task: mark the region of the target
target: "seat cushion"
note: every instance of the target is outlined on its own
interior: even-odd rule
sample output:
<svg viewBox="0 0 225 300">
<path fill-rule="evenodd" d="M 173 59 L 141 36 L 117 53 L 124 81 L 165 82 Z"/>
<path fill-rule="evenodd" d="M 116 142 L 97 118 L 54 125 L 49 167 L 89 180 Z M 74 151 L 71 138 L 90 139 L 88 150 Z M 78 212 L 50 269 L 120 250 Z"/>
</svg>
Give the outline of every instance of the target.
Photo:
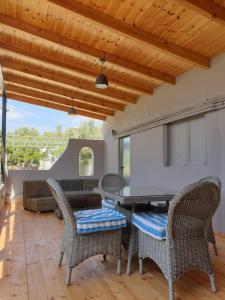
<svg viewBox="0 0 225 300">
<path fill-rule="evenodd" d="M 126 226 L 127 222 L 126 217 L 122 214 L 118 212 L 113 209 L 94 209 L 90 210 L 86 210 L 82 211 L 74 212 L 76 219 L 77 229 L 77 233 L 80 234 L 84 234 L 96 232 L 101 231 L 106 231 L 117 230 L 122 228 Z"/>
<path fill-rule="evenodd" d="M 116 201 L 115 201 L 111 199 L 105 199 L 101 201 L 102 207 L 102 208 L 115 209 L 117 205 Z"/>
<path fill-rule="evenodd" d="M 167 214 L 162 213 L 142 212 L 136 212 L 138 213 L 134 213 L 132 219 L 132 223 L 140 230 L 148 235 L 160 240 L 166 239 L 167 218 Z"/>
</svg>

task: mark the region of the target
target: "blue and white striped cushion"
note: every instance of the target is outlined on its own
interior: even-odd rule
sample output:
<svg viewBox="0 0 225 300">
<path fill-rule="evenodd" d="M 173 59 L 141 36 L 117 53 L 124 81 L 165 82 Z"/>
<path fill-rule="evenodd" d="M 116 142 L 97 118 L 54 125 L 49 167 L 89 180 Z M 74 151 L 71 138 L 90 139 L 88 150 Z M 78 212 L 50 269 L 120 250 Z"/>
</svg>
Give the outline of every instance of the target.
<svg viewBox="0 0 225 300">
<path fill-rule="evenodd" d="M 126 227 L 127 223 L 126 217 L 122 214 L 113 209 L 93 209 L 91 210 L 86 210 L 75 212 L 74 213 L 76 218 L 77 228 L 77 233 L 80 234 L 84 234 L 96 232 L 101 231 L 108 231 L 122 229 L 120 228 Z"/>
<path fill-rule="evenodd" d="M 143 232 L 157 239 L 161 240 L 166 239 L 166 235 L 167 221 L 168 219 L 167 214 L 160 213 L 144 212 L 137 212 L 139 213 L 134 213 L 132 219 L 132 223 L 139 229 Z"/>
<path fill-rule="evenodd" d="M 101 202 L 102 208 L 116 209 L 117 204 L 116 201 L 115 201 L 111 199 L 103 199 Z"/>
</svg>

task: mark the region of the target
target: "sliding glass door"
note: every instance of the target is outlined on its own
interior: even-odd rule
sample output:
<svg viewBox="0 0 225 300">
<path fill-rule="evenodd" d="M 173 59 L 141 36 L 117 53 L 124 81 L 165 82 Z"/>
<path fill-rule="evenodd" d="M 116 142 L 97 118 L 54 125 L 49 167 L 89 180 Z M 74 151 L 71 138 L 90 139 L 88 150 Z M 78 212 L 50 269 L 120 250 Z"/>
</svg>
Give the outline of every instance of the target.
<svg viewBox="0 0 225 300">
<path fill-rule="evenodd" d="M 124 178 L 126 182 L 127 185 L 129 185 L 130 181 L 130 136 L 128 136 L 120 138 L 119 143 L 119 169 L 120 173 Z"/>
</svg>

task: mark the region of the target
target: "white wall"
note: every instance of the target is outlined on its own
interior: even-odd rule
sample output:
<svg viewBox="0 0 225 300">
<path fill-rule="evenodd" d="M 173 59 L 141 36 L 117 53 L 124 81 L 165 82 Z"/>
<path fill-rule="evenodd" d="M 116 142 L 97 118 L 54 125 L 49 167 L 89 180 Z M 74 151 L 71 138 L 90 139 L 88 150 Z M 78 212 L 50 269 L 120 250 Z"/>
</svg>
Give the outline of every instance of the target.
<svg viewBox="0 0 225 300">
<path fill-rule="evenodd" d="M 83 177 L 79 177 L 79 152 L 82 147 L 89 147 L 93 150 L 94 156 L 94 172 L 93 176 L 88 176 L 88 178 L 99 178 L 103 175 L 104 171 L 104 141 L 94 140 L 70 139 L 67 148 L 59 158 L 49 170 L 13 170 L 9 171 L 7 186 L 7 195 L 11 195 L 15 196 L 22 195 L 23 181 L 28 180 L 44 180 L 50 177 L 57 179 L 68 179 L 85 178 Z"/>
<path fill-rule="evenodd" d="M 153 96 L 142 96 L 136 105 L 128 105 L 124 112 L 118 112 L 114 118 L 109 117 L 104 125 L 105 151 L 105 172 L 118 172 L 118 140 L 112 137 L 111 130 L 123 130 L 135 125 L 145 122 L 165 114 L 186 106 L 200 103 L 207 99 L 216 97 L 225 96 L 225 54 L 213 59 L 210 70 L 194 69 L 177 78 L 177 82 L 176 86 L 172 86 L 164 85 L 156 89 Z M 208 113 L 206 117 L 207 150 L 208 154 L 208 166 L 190 167 L 164 167 L 163 142 L 163 127 L 161 126 L 131 135 L 131 184 L 136 185 L 153 185 L 169 187 L 175 189 L 180 189 L 185 185 L 207 175 L 215 175 L 220 177 L 225 191 L 225 109 L 222 110 Z M 222 202 L 214 220 L 216 230 L 225 232 L 225 210 L 224 191 L 223 193 Z"/>
</svg>

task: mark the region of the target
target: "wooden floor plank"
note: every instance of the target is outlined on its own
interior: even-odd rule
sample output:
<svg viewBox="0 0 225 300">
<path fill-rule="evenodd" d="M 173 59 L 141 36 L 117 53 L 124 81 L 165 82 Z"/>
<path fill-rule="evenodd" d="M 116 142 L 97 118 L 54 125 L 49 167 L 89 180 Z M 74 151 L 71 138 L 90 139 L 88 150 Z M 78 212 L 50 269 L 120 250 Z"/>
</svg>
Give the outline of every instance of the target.
<svg viewBox="0 0 225 300">
<path fill-rule="evenodd" d="M 119 276 L 115 273 L 116 267 L 116 260 L 112 257 L 107 257 L 107 261 L 103 262 L 102 256 L 97 256 L 90 258 L 75 268 L 72 274 L 72 284 L 68 288 L 65 284 L 66 268 L 64 258 L 62 268 L 57 268 L 60 239 L 63 227 L 63 221 L 56 218 L 55 213 L 49 213 L 37 214 L 23 210 L 21 206 L 6 207 L 0 214 L 0 300 L 57 300 L 61 299 L 72 300 L 74 299 L 81 300 L 161 300 L 168 299 L 168 287 L 167 282 L 163 275 L 155 263 L 147 259 L 144 263 L 144 267 L 145 273 L 141 276 L 138 272 L 138 264 L 136 259 L 132 263 L 132 268 L 134 271 L 129 277 L 125 273 L 125 255 L 123 261 L 123 273 Z M 179 280 L 175 284 L 175 292 L 176 300 L 225 300 L 225 236 L 218 233 L 217 238 L 219 256 L 215 256 L 212 248 L 210 245 L 210 252 L 216 277 L 216 283 L 218 288 L 218 292 L 214 294 L 210 289 L 209 280 L 207 275 L 199 271 L 191 271 L 187 273 Z"/>
<path fill-rule="evenodd" d="M 0 212 L 0 300 L 8 300 L 10 297 L 10 283 L 11 279 L 12 261 L 12 248 L 10 242 L 9 232 L 10 212 L 10 207 L 6 208 Z"/>
<path fill-rule="evenodd" d="M 40 263 L 35 263 L 27 266 L 28 286 L 28 288 L 29 300 L 47 300 L 48 298 L 45 281 L 45 278 L 43 272 L 42 267 Z"/>
<path fill-rule="evenodd" d="M 23 232 L 23 212 L 20 210 L 18 210 L 18 214 L 15 210 L 14 220 L 15 221 L 11 223 L 14 228 L 12 230 L 13 234 L 12 245 L 12 267 L 11 278 L 10 295 L 10 299 L 20 300 L 24 300 L 28 299 L 27 273 L 26 264 L 26 257 L 25 244 Z"/>
<path fill-rule="evenodd" d="M 11 247 L 7 246 L 6 245 L 5 249 L 0 251 L 0 300 L 8 300 L 10 297 L 10 286 L 11 281 L 12 261 L 12 256 Z"/>
</svg>

